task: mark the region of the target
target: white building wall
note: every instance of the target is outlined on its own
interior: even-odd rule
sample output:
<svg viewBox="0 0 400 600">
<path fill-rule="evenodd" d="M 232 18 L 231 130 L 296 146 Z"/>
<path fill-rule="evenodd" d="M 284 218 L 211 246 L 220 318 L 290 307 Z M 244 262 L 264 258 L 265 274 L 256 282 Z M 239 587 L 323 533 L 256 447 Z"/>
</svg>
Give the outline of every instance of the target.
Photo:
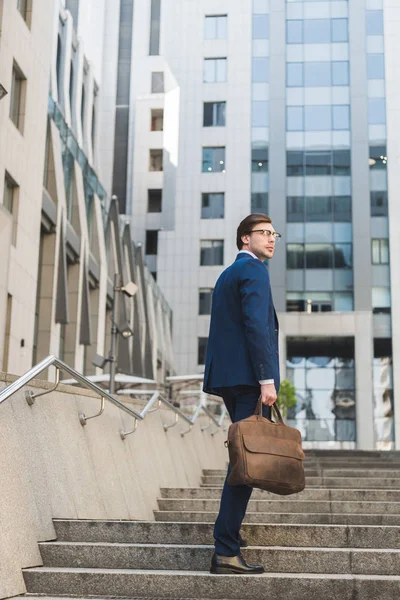
<svg viewBox="0 0 400 600">
<path fill-rule="evenodd" d="M 26 24 L 17 8 L 17 0 L 3 2 L 0 42 L 0 81 L 9 93 L 0 102 L 0 203 L 3 203 L 4 178 L 6 170 L 19 186 L 18 199 L 16 245 L 9 248 L 9 263 L 7 291 L 12 297 L 11 329 L 8 367 L 11 372 L 22 372 L 31 366 L 38 262 L 38 253 L 43 184 L 43 175 L 50 69 L 54 8 L 54 0 L 45 0 L 35 3 L 30 28 Z M 11 83 L 13 60 L 17 63 L 26 78 L 26 100 L 23 131 L 19 131 L 9 117 L 11 94 Z M 0 317 L 3 323 L 4 311 Z M 0 304 L 2 309 L 4 295 Z M 3 347 L 3 336 L 0 343 Z"/>
</svg>

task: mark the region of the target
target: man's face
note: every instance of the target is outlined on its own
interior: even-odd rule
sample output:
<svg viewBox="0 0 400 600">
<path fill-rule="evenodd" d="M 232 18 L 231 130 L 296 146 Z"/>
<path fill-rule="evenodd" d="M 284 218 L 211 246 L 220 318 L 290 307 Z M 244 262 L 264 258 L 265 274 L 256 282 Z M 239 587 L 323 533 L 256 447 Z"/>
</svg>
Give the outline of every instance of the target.
<svg viewBox="0 0 400 600">
<path fill-rule="evenodd" d="M 248 250 L 254 253 L 260 260 L 271 259 L 274 254 L 276 242 L 276 238 L 272 234 L 276 231 L 271 223 L 261 222 L 253 226 L 250 234 L 241 237 L 243 244 L 242 250 Z"/>
</svg>

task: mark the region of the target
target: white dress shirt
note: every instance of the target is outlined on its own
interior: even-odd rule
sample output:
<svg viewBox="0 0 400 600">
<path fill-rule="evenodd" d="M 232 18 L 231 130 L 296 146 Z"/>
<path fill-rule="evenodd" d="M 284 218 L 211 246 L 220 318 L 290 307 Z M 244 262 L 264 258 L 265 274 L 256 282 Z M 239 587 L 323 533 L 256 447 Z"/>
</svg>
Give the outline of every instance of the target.
<svg viewBox="0 0 400 600">
<path fill-rule="evenodd" d="M 274 384 L 274 379 L 270 379 L 266 380 L 259 380 L 260 385 L 270 384 Z M 240 250 L 239 253 L 246 253 L 250 255 L 258 260 L 259 260 L 257 256 L 255 254 L 248 250 Z"/>
</svg>

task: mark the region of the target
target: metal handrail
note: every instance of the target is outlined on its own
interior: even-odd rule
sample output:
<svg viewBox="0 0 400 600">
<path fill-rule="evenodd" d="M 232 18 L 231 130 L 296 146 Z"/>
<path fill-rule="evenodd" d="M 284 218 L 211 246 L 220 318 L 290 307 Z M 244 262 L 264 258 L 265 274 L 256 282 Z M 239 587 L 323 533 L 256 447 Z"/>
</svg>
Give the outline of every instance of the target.
<svg viewBox="0 0 400 600">
<path fill-rule="evenodd" d="M 170 401 L 160 394 L 161 393 L 157 391 L 153 393 L 151 398 L 140 413 L 144 419 L 146 414 L 159 409 L 162 403 L 175 413 L 176 417 L 178 417 L 172 425 L 163 425 L 165 431 L 170 428 L 176 425 L 179 417 L 189 424 L 189 430 L 180 433 L 182 437 L 191 430 L 197 419 L 201 411 L 204 411 L 210 420 L 210 426 L 212 421 L 218 428 L 222 428 L 222 423 L 227 411 L 225 405 L 218 421 L 203 403 L 199 403 L 191 419 L 186 415 L 177 407 L 173 405 Z M 134 395 L 134 392 L 131 391 L 127 394 L 128 390 L 119 390 L 120 395 Z M 135 431 L 137 427 L 131 432 L 120 432 L 125 434 L 125 436 Z M 158 407 L 155 409 L 152 408 L 155 403 L 158 403 Z M 202 428 L 202 431 L 209 427 L 207 426 Z"/>
<path fill-rule="evenodd" d="M 163 425 L 165 431 L 177 424 L 179 417 L 189 424 L 189 430 L 180 432 L 182 437 L 191 430 L 197 419 L 202 409 L 210 419 L 218 428 L 222 428 L 222 423 L 226 412 L 226 408 L 223 409 L 219 421 L 214 416 L 201 402 L 197 407 L 191 419 L 157 391 L 153 395 L 141 412 L 137 412 L 118 400 L 113 396 L 68 365 L 54 356 L 50 355 L 28 371 L 0 392 L 0 405 L 47 369 L 53 365 L 56 369 L 56 383 L 48 390 L 35 393 L 30 390 L 24 394 L 29 405 L 33 405 L 36 398 L 55 391 L 59 383 L 59 371 L 65 371 L 85 388 L 87 388 L 91 390 L 101 397 L 101 407 L 99 412 L 94 415 L 87 417 L 83 414 L 78 415 L 82 425 L 86 425 L 87 420 L 100 416 L 104 410 L 104 401 L 107 400 L 120 409 L 124 411 L 135 419 L 134 428 L 130 431 L 120 431 L 121 438 L 124 439 L 130 434 L 136 431 L 138 420 L 142 421 L 148 413 L 158 409 L 163 404 L 175 413 L 176 416 L 175 423 L 171 425 Z M 156 409 L 152 408 L 155 403 L 159 403 Z"/>
</svg>

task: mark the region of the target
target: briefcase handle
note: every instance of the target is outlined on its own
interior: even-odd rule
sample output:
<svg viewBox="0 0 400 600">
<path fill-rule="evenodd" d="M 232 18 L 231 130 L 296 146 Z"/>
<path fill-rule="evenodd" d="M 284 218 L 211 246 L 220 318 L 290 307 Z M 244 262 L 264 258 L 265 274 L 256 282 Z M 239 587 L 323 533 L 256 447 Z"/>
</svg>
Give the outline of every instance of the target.
<svg viewBox="0 0 400 600">
<path fill-rule="evenodd" d="M 275 402 L 271 407 L 274 411 L 280 424 L 284 424 L 284 422 L 280 411 L 279 408 Z M 262 412 L 262 397 L 260 394 L 260 396 L 257 403 L 256 409 L 254 415 L 263 417 Z"/>
</svg>

